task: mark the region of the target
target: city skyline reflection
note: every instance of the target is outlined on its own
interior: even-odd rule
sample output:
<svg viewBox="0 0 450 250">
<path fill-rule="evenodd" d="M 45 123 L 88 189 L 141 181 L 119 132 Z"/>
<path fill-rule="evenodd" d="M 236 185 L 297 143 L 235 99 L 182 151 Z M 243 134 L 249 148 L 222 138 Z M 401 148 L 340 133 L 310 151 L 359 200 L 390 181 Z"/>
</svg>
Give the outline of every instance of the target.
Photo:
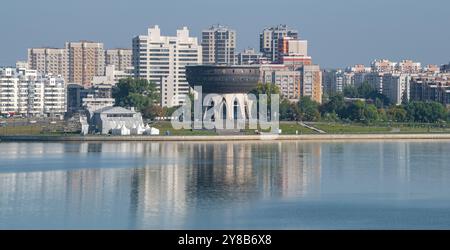
<svg viewBox="0 0 450 250">
<path fill-rule="evenodd" d="M 436 191 L 450 187 L 446 177 L 450 176 L 450 169 L 445 163 L 447 151 L 450 147 L 448 143 L 433 143 L 431 148 L 422 143 L 388 142 L 354 143 L 289 142 L 183 143 L 159 142 L 131 143 L 0 143 L 0 228 L 199 228 L 217 227 L 219 221 L 227 227 L 252 227 L 253 221 L 230 224 L 245 215 L 249 217 L 258 216 L 259 208 L 269 205 L 342 198 L 360 193 L 363 197 L 356 202 L 366 202 L 373 195 L 389 194 L 388 199 L 409 199 L 416 194 L 425 195 L 432 192 L 447 197 L 447 193 L 441 194 Z M 434 168 L 426 170 L 417 161 L 427 154 L 434 157 Z"/>
</svg>

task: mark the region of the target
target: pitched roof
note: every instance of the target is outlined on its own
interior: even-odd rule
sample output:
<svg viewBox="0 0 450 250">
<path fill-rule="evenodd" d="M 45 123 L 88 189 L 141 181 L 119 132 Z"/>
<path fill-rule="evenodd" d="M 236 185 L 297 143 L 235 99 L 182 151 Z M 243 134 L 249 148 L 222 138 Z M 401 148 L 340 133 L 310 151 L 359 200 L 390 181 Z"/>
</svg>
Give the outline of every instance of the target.
<svg viewBox="0 0 450 250">
<path fill-rule="evenodd" d="M 94 113 L 114 114 L 134 114 L 137 112 L 127 109 L 126 109 L 122 107 L 105 107 L 95 111 Z"/>
</svg>

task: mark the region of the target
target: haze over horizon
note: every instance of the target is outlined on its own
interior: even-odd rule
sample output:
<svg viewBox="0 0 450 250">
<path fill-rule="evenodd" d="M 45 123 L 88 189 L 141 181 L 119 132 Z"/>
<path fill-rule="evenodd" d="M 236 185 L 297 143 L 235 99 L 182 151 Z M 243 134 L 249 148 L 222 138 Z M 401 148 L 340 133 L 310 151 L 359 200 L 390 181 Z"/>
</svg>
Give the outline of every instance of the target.
<svg viewBox="0 0 450 250">
<path fill-rule="evenodd" d="M 238 53 L 249 46 L 259 50 L 259 33 L 266 27 L 283 24 L 298 30 L 301 38 L 309 41 L 309 53 L 313 58 L 313 62 L 324 68 L 344 67 L 360 63 L 368 65 L 373 59 L 384 58 L 396 61 L 410 59 L 427 64 L 442 64 L 450 62 L 450 34 L 444 26 L 450 24 L 450 2 L 443 0 L 420 1 L 416 0 L 379 0 L 375 2 L 367 0 L 302 0 L 298 1 L 282 0 L 277 1 L 255 0 L 242 1 L 234 0 L 220 1 L 204 0 L 186 1 L 176 0 L 156 1 L 134 0 L 125 1 L 109 0 L 81 0 L 65 2 L 54 0 L 46 0 L 36 1 L 4 1 L 0 10 L 0 21 L 3 25 L 2 36 L 0 43 L 0 65 L 14 65 L 17 60 L 26 60 L 27 48 L 47 46 L 54 47 L 63 47 L 66 41 L 91 40 L 103 42 L 106 48 L 131 47 L 131 40 L 135 35 L 146 34 L 148 26 L 159 25 L 163 35 L 174 35 L 177 29 L 186 26 L 190 29 L 191 35 L 200 38 L 201 30 L 218 23 L 228 26 L 236 30 Z"/>
</svg>

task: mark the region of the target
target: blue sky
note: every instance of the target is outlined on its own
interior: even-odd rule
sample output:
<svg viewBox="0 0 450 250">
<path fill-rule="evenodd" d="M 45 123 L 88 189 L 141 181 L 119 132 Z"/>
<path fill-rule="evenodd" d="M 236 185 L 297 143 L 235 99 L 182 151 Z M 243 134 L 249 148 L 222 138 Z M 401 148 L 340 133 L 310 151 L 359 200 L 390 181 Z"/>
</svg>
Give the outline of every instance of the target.
<svg viewBox="0 0 450 250">
<path fill-rule="evenodd" d="M 76 0 L 71 1 L 59 0 L 23 0 L 2 2 L 0 9 L 0 21 L 2 28 L 0 39 L 0 65 L 13 65 L 17 59 L 26 59 L 26 48 L 31 47 L 48 46 L 63 47 L 65 41 L 80 40 L 94 40 L 104 42 L 106 48 L 121 47 L 131 47 L 132 36 L 146 33 L 146 28 L 157 23 L 161 28 L 163 34 L 174 35 L 177 28 L 188 25 L 192 34 L 199 37 L 201 30 L 217 23 L 227 25 L 237 30 L 237 42 L 239 50 L 249 47 L 259 48 L 259 32 L 265 27 L 283 23 L 299 30 L 301 38 L 309 40 L 310 54 L 315 62 L 323 67 L 341 67 L 358 63 L 368 64 L 374 58 L 389 58 L 396 61 L 406 58 L 428 63 L 442 64 L 450 62 L 450 34 L 449 30 L 450 18 L 450 0 L 314 0 L 220 0 L 163 0 L 159 1 L 149 0 Z"/>
</svg>

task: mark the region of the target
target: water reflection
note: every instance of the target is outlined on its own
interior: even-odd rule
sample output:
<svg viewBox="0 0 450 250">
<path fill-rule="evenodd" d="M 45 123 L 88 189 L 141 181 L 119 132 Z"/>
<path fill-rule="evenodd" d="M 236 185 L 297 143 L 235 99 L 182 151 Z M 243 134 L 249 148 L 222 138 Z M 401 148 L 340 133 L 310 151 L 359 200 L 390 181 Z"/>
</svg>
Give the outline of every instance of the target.
<svg viewBox="0 0 450 250">
<path fill-rule="evenodd" d="M 350 194 L 352 202 L 364 201 L 376 193 L 378 199 L 383 194 L 383 200 L 419 198 L 431 194 L 449 198 L 448 191 L 442 192 L 443 188 L 449 188 L 450 170 L 448 164 L 449 143 L 414 142 L 330 143 L 297 142 L 225 143 L 4 143 L 0 144 L 0 228 L 164 228 L 231 227 L 235 226 L 262 227 L 269 225 L 278 229 L 284 225 L 264 224 L 265 214 L 257 215 L 265 205 L 271 204 L 269 213 L 283 213 L 277 205 L 292 202 L 315 200 L 328 201 L 338 198 L 342 203 Z M 254 216 L 262 223 L 254 225 Z M 292 221 L 296 221 L 294 213 Z"/>
</svg>

